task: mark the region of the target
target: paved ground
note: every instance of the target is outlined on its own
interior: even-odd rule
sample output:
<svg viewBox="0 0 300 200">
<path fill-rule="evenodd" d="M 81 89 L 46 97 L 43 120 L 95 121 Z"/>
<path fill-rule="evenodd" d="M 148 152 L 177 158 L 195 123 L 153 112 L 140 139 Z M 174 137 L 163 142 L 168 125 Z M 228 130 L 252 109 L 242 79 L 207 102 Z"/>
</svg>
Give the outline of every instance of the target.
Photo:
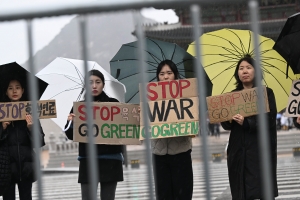
<svg viewBox="0 0 300 200">
<path fill-rule="evenodd" d="M 77 181 L 78 168 L 60 168 L 56 169 L 47 169 L 46 173 L 43 176 L 43 199 L 48 200 L 58 199 L 71 200 L 80 200 L 80 187 Z M 296 160 L 291 157 L 283 157 L 278 159 L 278 173 L 279 197 L 275 200 L 293 200 L 300 199 L 300 160 Z M 118 184 L 116 195 L 116 200 L 140 200 L 149 199 L 147 172 L 147 166 L 141 165 L 139 169 L 131 169 L 131 167 L 124 169 L 124 181 Z M 225 162 L 217 163 L 210 162 L 210 179 L 212 200 L 227 200 L 231 199 L 227 172 L 227 167 Z M 205 193 L 204 170 L 201 162 L 193 162 L 194 178 L 194 187 L 193 200 L 205 200 Z M 33 191 L 33 198 L 34 200 L 38 199 L 36 189 L 36 184 L 34 184 Z"/>
<path fill-rule="evenodd" d="M 43 199 L 48 200 L 56 199 L 73 200 L 80 200 L 80 187 L 77 181 L 78 167 L 74 168 L 53 168 L 45 169 L 43 177 Z M 300 160 L 294 159 L 291 154 L 281 154 L 278 158 L 278 171 L 277 169 L 279 192 L 279 197 L 275 200 L 300 200 Z M 116 200 L 140 200 L 149 199 L 147 172 L 147 165 L 141 165 L 139 169 L 131 169 L 130 164 L 129 167 L 124 169 L 124 181 L 118 184 L 116 195 Z M 210 182 L 212 199 L 221 200 L 227 200 L 231 199 L 229 184 L 228 179 L 226 161 L 224 160 L 219 163 L 210 162 Z M 202 200 L 206 199 L 205 192 L 204 170 L 202 164 L 199 160 L 193 160 L 194 182 L 193 200 Z M 300 133 L 298 130 L 292 130 L 290 131 L 281 131 L 277 133 L 282 136 L 294 134 L 299 138 L 295 140 L 295 145 L 300 145 Z M 208 137 L 209 142 L 226 143 L 229 135 L 227 134 L 221 134 L 220 138 Z M 129 146 L 128 151 L 134 151 L 145 147 L 141 146 Z M 34 200 L 38 199 L 36 189 L 36 184 L 34 184 L 33 191 L 33 198 Z M 193 138 L 193 145 L 200 145 L 201 141 L 199 138 Z"/>
</svg>

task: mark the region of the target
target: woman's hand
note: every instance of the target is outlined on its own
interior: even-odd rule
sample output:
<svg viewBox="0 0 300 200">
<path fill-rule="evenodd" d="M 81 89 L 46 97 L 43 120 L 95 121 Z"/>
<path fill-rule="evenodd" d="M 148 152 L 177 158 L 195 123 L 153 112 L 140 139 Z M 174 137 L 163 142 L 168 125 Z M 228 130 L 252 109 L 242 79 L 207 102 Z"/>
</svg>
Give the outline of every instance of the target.
<svg viewBox="0 0 300 200">
<path fill-rule="evenodd" d="M 10 125 L 11 122 L 2 122 L 2 126 L 4 131 L 6 129 L 8 125 Z"/>
<path fill-rule="evenodd" d="M 231 118 L 239 124 L 242 125 L 244 121 L 244 117 L 242 115 L 238 114 L 235 115 Z"/>
<path fill-rule="evenodd" d="M 67 121 L 73 120 L 74 118 L 75 116 L 76 118 L 75 114 L 71 113 L 68 115 L 68 117 Z"/>
<path fill-rule="evenodd" d="M 298 116 L 296 121 L 299 125 L 300 123 L 300 116 Z"/>
<path fill-rule="evenodd" d="M 26 118 L 25 118 L 27 123 L 27 127 L 31 132 L 32 124 L 33 126 L 32 116 L 28 114 L 26 114 Z"/>
</svg>

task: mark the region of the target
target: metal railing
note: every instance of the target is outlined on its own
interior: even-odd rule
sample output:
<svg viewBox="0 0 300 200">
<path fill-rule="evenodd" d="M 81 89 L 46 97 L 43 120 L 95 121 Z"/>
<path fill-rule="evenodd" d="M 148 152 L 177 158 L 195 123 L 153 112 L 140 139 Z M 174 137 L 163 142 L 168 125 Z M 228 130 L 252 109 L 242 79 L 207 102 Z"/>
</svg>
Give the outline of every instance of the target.
<svg viewBox="0 0 300 200">
<path fill-rule="evenodd" d="M 201 6 L 205 5 L 237 3 L 247 3 L 248 1 L 234 0 L 219 0 L 217 1 L 207 0 L 122 0 L 120 1 L 106 1 L 78 2 L 74 1 L 68 2 L 61 2 L 60 4 L 46 3 L 37 3 L 19 6 L 0 6 L 0 22 L 18 20 L 23 19 L 27 20 L 29 63 L 29 67 L 31 74 L 29 81 L 30 91 L 30 98 L 33 102 L 33 117 L 36 122 L 38 120 L 36 103 L 38 87 L 33 77 L 36 72 L 33 60 L 33 50 L 32 28 L 31 23 L 33 19 L 38 18 L 65 15 L 79 14 L 82 15 L 79 19 L 82 50 L 82 58 L 84 59 L 85 73 L 87 73 L 87 66 L 88 54 L 86 46 L 86 15 L 94 13 L 128 10 L 139 10 L 145 7 L 166 8 L 173 8 L 185 6 L 190 6 L 192 17 L 194 37 L 194 41 L 196 41 L 196 51 L 197 59 L 195 64 L 196 68 L 197 77 L 200 87 L 198 89 L 200 103 L 199 122 L 202 130 L 207 130 L 206 118 L 205 91 L 204 73 L 197 69 L 201 67 L 201 53 L 199 37 L 201 34 L 201 22 L 199 21 L 201 14 Z M 268 138 L 265 116 L 260 112 L 259 117 L 260 122 L 259 131 L 259 138 L 262 155 L 261 160 L 262 166 L 263 188 L 265 200 L 271 199 L 272 194 L 270 169 L 270 154 L 268 146 Z M 256 62 L 256 66 L 260 66 L 260 60 L 258 34 L 260 33 L 259 22 L 258 3 L 254 0 L 249 0 L 249 9 L 251 16 L 251 28 L 255 35 L 254 40 Z M 88 134 L 89 171 L 89 176 L 92 185 L 96 185 L 98 181 L 96 178 L 98 173 L 96 164 L 96 154 L 92 134 Z M 206 187 L 206 199 L 211 200 L 210 177 L 206 134 L 201 134 L 202 140 L 203 161 Z M 149 137 L 146 140 L 146 153 L 148 168 L 148 190 L 150 195 L 150 199 L 154 199 L 152 176 L 150 144 Z M 135 15 L 137 33 L 139 49 L 143 49 L 145 45 L 142 24 L 138 15 Z M 39 162 L 35 162 L 36 174 L 38 178 L 38 191 L 39 199 L 43 200 L 42 179 Z M 139 51 L 140 55 L 141 77 L 142 88 L 145 88 L 146 83 L 144 81 L 146 65 L 143 61 L 144 56 L 144 51 Z M 39 149 L 38 130 L 37 123 L 34 123 L 33 129 L 34 137 L 34 147 Z M 89 130 L 92 130 L 92 110 L 87 108 L 87 119 Z M 91 91 L 87 86 L 86 106 L 91 108 Z M 92 200 L 96 200 L 96 187 L 91 187 Z M 259 107 L 261 112 L 264 104 L 260 98 Z M 145 120 L 145 130 L 148 130 L 149 123 Z M 260 71 L 256 69 L 256 76 L 260 77 Z M 147 119 L 146 111 L 142 119 Z M 35 161 L 37 161 L 40 155 L 36 155 Z M 142 96 L 146 101 L 146 93 Z M 258 90 L 261 94 L 263 90 Z M 255 84 L 259 86 L 260 82 Z M 145 107 L 141 109 L 147 110 Z"/>
</svg>

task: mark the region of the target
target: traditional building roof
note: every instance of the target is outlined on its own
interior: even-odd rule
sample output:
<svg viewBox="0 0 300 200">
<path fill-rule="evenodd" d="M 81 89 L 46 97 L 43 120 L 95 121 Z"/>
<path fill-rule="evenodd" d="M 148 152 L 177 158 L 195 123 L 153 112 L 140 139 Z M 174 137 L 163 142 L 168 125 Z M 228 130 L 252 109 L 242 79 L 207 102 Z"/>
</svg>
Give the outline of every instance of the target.
<svg viewBox="0 0 300 200">
<path fill-rule="evenodd" d="M 150 26 L 144 26 L 145 35 L 148 37 L 157 39 L 170 42 L 176 43 L 182 47 L 185 48 L 194 40 L 193 35 L 193 25 L 183 25 L 180 23 L 175 24 L 158 24 Z M 268 20 L 260 21 L 261 30 L 261 34 L 272 39 L 276 40 L 286 20 L 287 19 L 279 19 L 277 20 Z M 246 30 L 250 28 L 250 22 L 238 22 L 236 23 L 230 23 L 208 24 L 204 24 L 200 27 L 202 27 L 202 32 L 204 33 L 213 31 L 225 28 Z"/>
<path fill-rule="evenodd" d="M 241 4 L 236 5 L 214 6 L 202 8 L 202 32 L 205 33 L 225 28 L 247 30 L 251 29 L 249 20 L 249 13 L 247 5 Z M 144 26 L 145 36 L 165 41 L 176 43 L 185 49 L 193 40 L 193 27 L 191 24 L 190 14 L 189 9 L 185 8 L 181 9 L 176 9 L 175 11 L 179 18 L 179 23 L 173 24 L 145 24 Z M 269 4 L 260 4 L 260 29 L 262 35 L 276 40 L 280 32 L 286 21 L 287 17 L 299 11 L 300 0 L 287 0 L 274 5 L 265 0 L 261 2 L 266 2 Z"/>
</svg>

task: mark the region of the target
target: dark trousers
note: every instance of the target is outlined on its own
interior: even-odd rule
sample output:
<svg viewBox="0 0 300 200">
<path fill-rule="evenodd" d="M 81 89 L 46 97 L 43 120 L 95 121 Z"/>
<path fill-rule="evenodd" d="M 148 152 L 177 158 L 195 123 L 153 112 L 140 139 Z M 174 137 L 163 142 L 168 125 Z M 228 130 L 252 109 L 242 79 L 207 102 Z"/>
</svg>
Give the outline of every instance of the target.
<svg viewBox="0 0 300 200">
<path fill-rule="evenodd" d="M 155 183 L 156 199 L 159 200 L 191 200 L 193 192 L 193 174 L 191 156 L 191 150 L 183 153 L 172 155 L 153 155 L 153 166 Z"/>
<path fill-rule="evenodd" d="M 115 195 L 117 184 L 117 182 L 101 182 L 100 185 L 100 192 L 101 200 L 113 200 L 115 199 Z M 81 183 L 81 188 L 82 200 L 88 200 L 92 199 L 90 196 L 91 191 L 90 190 L 90 185 L 87 183 Z"/>
<path fill-rule="evenodd" d="M 22 181 L 20 182 L 11 184 L 7 191 L 6 192 L 3 196 L 3 200 L 15 200 L 15 186 L 17 183 L 19 194 L 20 200 L 32 200 L 32 182 Z"/>
</svg>

